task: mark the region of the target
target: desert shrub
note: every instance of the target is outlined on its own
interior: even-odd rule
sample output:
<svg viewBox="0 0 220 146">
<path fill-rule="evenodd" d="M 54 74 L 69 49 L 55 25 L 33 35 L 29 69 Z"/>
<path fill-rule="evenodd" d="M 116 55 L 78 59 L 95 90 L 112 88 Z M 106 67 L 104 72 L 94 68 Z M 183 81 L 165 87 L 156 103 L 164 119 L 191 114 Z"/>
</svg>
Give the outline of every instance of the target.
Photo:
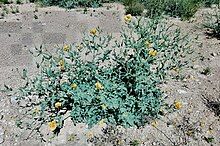
<svg viewBox="0 0 220 146">
<path fill-rule="evenodd" d="M 206 15 L 206 19 L 203 25 L 206 28 L 210 30 L 210 31 L 207 32 L 208 35 L 211 35 L 215 37 L 220 38 L 220 5 L 219 3 L 217 8 L 215 8 L 214 12 L 207 13 Z"/>
<path fill-rule="evenodd" d="M 48 123 L 50 130 L 55 133 L 59 131 L 63 126 L 64 121 L 70 116 L 74 124 L 81 123 L 86 123 L 91 127 L 96 124 L 103 124 L 120 125 L 124 127 L 138 126 L 143 126 L 151 119 L 157 118 L 161 107 L 163 104 L 163 95 L 158 85 L 162 83 L 168 76 L 168 71 L 180 68 L 186 64 L 185 56 L 188 49 L 188 42 L 187 37 L 180 34 L 180 30 L 168 25 L 163 21 L 146 19 L 132 20 L 132 15 L 126 15 L 125 20 L 127 25 L 121 30 L 121 38 L 116 40 L 111 35 L 103 36 L 99 29 L 93 29 L 85 36 L 80 44 L 65 45 L 57 49 L 56 53 L 52 54 L 41 47 L 31 51 L 34 56 L 41 58 L 41 61 L 36 64 L 40 70 L 38 75 L 32 77 L 28 76 L 25 69 L 21 75 L 26 82 L 25 86 L 19 88 L 17 94 L 13 94 L 16 98 L 21 108 L 22 116 L 17 122 L 19 127 L 39 130 L 41 125 Z M 11 89 L 7 85 L 5 89 Z M 82 55 L 87 57 L 86 61 Z"/>
<path fill-rule="evenodd" d="M 172 16 L 177 16 L 183 19 L 188 19 L 192 17 L 194 15 L 198 9 L 200 5 L 200 2 L 197 0 L 167 0 L 166 4 L 165 13 L 166 13 Z"/>
<path fill-rule="evenodd" d="M 218 4 L 219 2 L 219 0 L 204 0 L 203 2 L 204 6 L 209 7 L 211 7 L 212 4 Z"/>
<path fill-rule="evenodd" d="M 124 0 L 123 3 L 126 7 L 126 14 L 130 14 L 134 16 L 141 15 L 143 13 L 144 9 L 144 5 L 137 0 Z"/>
<path fill-rule="evenodd" d="M 7 0 L 0 0 L 0 5 L 1 3 L 5 4 L 9 4 L 11 3 Z"/>
<path fill-rule="evenodd" d="M 164 6 L 165 0 L 141 0 L 141 1 L 144 5 L 147 11 L 147 16 L 151 18 L 159 16 L 163 14 L 165 5 Z"/>
<path fill-rule="evenodd" d="M 141 0 L 141 1 L 145 6 L 148 11 L 148 16 L 152 17 L 159 16 L 163 14 L 167 14 L 174 17 L 179 17 L 182 19 L 188 19 L 192 17 L 195 13 L 199 7 L 200 5 L 200 0 Z"/>
<path fill-rule="evenodd" d="M 97 7 L 101 6 L 102 2 L 104 1 L 102 0 L 38 0 L 43 4 L 41 5 L 50 6 L 58 6 L 66 8 L 84 7 Z"/>
</svg>

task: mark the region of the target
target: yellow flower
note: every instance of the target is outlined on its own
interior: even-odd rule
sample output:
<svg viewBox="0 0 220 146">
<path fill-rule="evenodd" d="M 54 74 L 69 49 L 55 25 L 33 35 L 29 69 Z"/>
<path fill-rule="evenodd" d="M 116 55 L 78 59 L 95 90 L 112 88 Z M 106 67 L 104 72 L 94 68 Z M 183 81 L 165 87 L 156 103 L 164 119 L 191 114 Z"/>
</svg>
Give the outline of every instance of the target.
<svg viewBox="0 0 220 146">
<path fill-rule="evenodd" d="M 90 30 L 90 34 L 95 35 L 97 34 L 97 30 L 98 29 L 94 28 Z"/>
<path fill-rule="evenodd" d="M 107 107 L 105 104 L 102 104 L 101 106 L 104 111 Z"/>
<path fill-rule="evenodd" d="M 55 108 L 59 109 L 61 106 L 62 105 L 61 102 L 56 102 L 55 104 Z"/>
<path fill-rule="evenodd" d="M 154 56 L 158 55 L 157 54 L 157 51 L 152 49 L 152 50 L 149 51 L 149 55 Z"/>
<path fill-rule="evenodd" d="M 101 121 L 100 120 L 98 124 L 100 127 L 104 127 L 105 123 L 105 120 L 103 119 Z"/>
<path fill-rule="evenodd" d="M 35 112 L 36 114 L 40 112 L 39 106 L 38 108 L 37 106 L 34 110 L 34 114 Z"/>
<path fill-rule="evenodd" d="M 104 88 L 100 82 L 97 82 L 95 85 L 97 90 L 101 90 L 104 89 Z"/>
<path fill-rule="evenodd" d="M 67 52 L 70 50 L 70 46 L 68 45 L 64 45 L 63 50 Z"/>
<path fill-rule="evenodd" d="M 157 121 L 154 120 L 151 124 L 153 127 L 157 127 L 158 124 Z"/>
<path fill-rule="evenodd" d="M 129 15 L 125 15 L 124 18 L 125 22 L 130 22 L 132 18 L 131 14 L 127 14 Z"/>
<path fill-rule="evenodd" d="M 117 139 L 117 144 L 119 145 L 123 145 L 124 141 L 123 143 L 123 140 L 119 139 L 118 141 Z"/>
<path fill-rule="evenodd" d="M 49 127 L 50 130 L 53 131 L 57 128 L 57 124 L 55 120 L 52 121 L 48 123 Z"/>
<path fill-rule="evenodd" d="M 72 83 L 71 86 L 71 88 L 76 89 L 77 88 L 77 84 L 76 83 Z"/>
<path fill-rule="evenodd" d="M 175 101 L 174 103 L 174 107 L 179 110 L 180 109 L 181 109 L 183 105 L 182 104 L 180 101 Z"/>
<path fill-rule="evenodd" d="M 92 138 L 94 136 L 93 131 L 92 133 L 91 131 L 86 134 L 86 135 L 88 138 Z"/>
<path fill-rule="evenodd" d="M 147 48 L 152 48 L 153 46 L 153 44 L 151 42 L 147 41 L 146 40 L 145 44 Z"/>
</svg>

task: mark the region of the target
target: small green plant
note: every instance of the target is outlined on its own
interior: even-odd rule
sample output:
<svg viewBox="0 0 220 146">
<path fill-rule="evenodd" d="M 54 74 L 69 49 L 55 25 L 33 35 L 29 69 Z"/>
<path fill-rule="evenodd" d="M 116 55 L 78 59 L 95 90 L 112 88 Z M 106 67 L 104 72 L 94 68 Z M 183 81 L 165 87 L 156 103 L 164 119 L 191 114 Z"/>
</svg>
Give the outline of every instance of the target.
<svg viewBox="0 0 220 146">
<path fill-rule="evenodd" d="M 200 5 L 200 2 L 197 0 L 166 0 L 165 5 L 166 5 L 165 8 L 165 14 L 169 14 L 171 16 L 175 17 L 179 17 L 184 20 L 191 18 L 196 12 Z"/>
<path fill-rule="evenodd" d="M 53 5 L 62 7 L 70 9 L 72 8 L 79 7 L 97 7 L 101 6 L 101 5 L 103 1 L 101 0 L 39 0 L 42 4 L 43 5 L 47 6 L 51 6 Z"/>
<path fill-rule="evenodd" d="M 100 146 L 109 145 L 111 143 L 113 145 L 121 146 L 125 145 L 125 141 L 122 136 L 123 134 L 122 130 L 119 129 L 122 127 L 119 127 L 111 125 L 108 125 L 102 129 L 102 133 L 98 135 L 95 135 L 95 136 L 88 139 L 89 142 L 93 143 L 93 145 Z"/>
<path fill-rule="evenodd" d="M 16 0 L 16 4 L 22 4 L 22 1 L 20 0 Z"/>
<path fill-rule="evenodd" d="M 12 7 L 14 6 L 10 6 L 11 12 L 13 14 L 19 13 L 19 9 L 17 5 L 17 8 L 16 6 Z"/>
<path fill-rule="evenodd" d="M 130 142 L 130 146 L 139 146 L 140 145 L 140 141 L 136 139 Z"/>
<path fill-rule="evenodd" d="M 1 12 L 0 19 L 3 19 L 5 17 L 5 13 L 3 12 Z"/>
<path fill-rule="evenodd" d="M 7 7 L 5 6 L 4 5 L 2 10 L 4 14 L 9 14 L 9 11 Z"/>
<path fill-rule="evenodd" d="M 144 5 L 147 11 L 147 16 L 151 18 L 157 17 L 163 14 L 164 12 L 165 4 L 164 6 L 165 0 L 141 0 L 141 1 Z"/>
<path fill-rule="evenodd" d="M 0 0 L 0 3 L 6 4 L 10 4 L 11 3 L 7 0 Z"/>
<path fill-rule="evenodd" d="M 144 9 L 144 5 L 136 0 L 125 0 L 124 3 L 126 6 L 126 14 L 130 14 L 134 16 L 141 15 L 143 13 Z"/>
<path fill-rule="evenodd" d="M 219 2 L 219 0 L 204 0 L 203 3 L 205 7 L 210 7 L 214 4 L 218 4 Z"/>
<path fill-rule="evenodd" d="M 22 77 L 26 82 L 24 86 L 20 87 L 16 95 L 19 104 L 22 108 L 23 116 L 18 121 L 20 127 L 29 129 L 33 129 L 38 132 L 41 125 L 48 123 L 49 128 L 53 133 L 58 133 L 63 126 L 64 121 L 70 116 L 74 124 L 81 123 L 86 123 L 90 127 L 95 125 L 104 123 L 115 126 L 120 125 L 124 127 L 144 126 L 151 119 L 157 118 L 163 101 L 163 95 L 158 85 L 162 83 L 165 78 L 169 77 L 168 71 L 174 68 L 180 68 L 186 64 L 184 57 L 187 53 L 188 49 L 188 41 L 186 36 L 182 36 L 179 29 L 171 30 L 172 26 L 168 26 L 165 22 L 157 20 L 141 19 L 133 19 L 131 15 L 125 15 L 125 22 L 127 25 L 121 30 L 121 39 L 116 40 L 110 35 L 102 36 L 100 30 L 95 28 L 89 31 L 89 35 L 85 36 L 80 44 L 65 45 L 57 50 L 56 54 L 52 54 L 41 47 L 30 52 L 35 56 L 42 60 L 36 64 L 40 71 L 40 73 L 33 77 L 29 77 L 26 70 L 23 70 Z M 87 57 L 86 61 L 81 55 L 84 52 Z M 26 119 L 31 123 L 27 124 Z M 11 88 L 6 86 L 9 91 Z"/>
<path fill-rule="evenodd" d="M 215 8 L 214 12 L 211 13 L 207 13 L 206 16 L 206 20 L 204 24 L 202 25 L 206 28 L 210 30 L 206 32 L 208 33 L 207 34 L 215 37 L 219 39 L 220 39 L 220 3 L 218 3 L 218 6 L 219 7 Z"/>
<path fill-rule="evenodd" d="M 201 74 L 208 75 L 212 72 L 211 71 L 210 67 L 207 67 L 204 69 L 203 70 L 201 73 Z"/>
<path fill-rule="evenodd" d="M 173 17 L 179 17 L 184 20 L 191 18 L 195 13 L 200 6 L 200 0 L 140 0 L 145 6 L 145 7 L 147 10 L 147 15 L 150 17 L 155 17 L 159 16 L 163 14 L 165 14 L 169 15 Z"/>
</svg>

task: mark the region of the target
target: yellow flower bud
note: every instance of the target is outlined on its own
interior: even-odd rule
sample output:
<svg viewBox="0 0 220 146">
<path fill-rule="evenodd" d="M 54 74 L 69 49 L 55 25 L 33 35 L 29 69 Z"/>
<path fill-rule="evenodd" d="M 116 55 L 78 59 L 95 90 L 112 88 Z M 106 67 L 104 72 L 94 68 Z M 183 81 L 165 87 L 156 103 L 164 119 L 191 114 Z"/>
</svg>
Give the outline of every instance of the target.
<svg viewBox="0 0 220 146">
<path fill-rule="evenodd" d="M 62 58 L 59 62 L 59 66 L 64 66 L 65 63 L 63 59 Z"/>
<path fill-rule="evenodd" d="M 58 64 L 59 64 L 60 70 L 63 70 L 61 71 L 65 70 L 65 63 L 63 59 L 61 59 Z"/>
<path fill-rule="evenodd" d="M 67 52 L 70 50 L 70 46 L 68 45 L 64 45 L 63 50 Z"/>
<path fill-rule="evenodd" d="M 101 106 L 104 111 L 107 107 L 105 104 L 102 104 Z"/>
<path fill-rule="evenodd" d="M 95 85 L 97 90 L 101 90 L 104 89 L 104 88 L 100 82 L 97 82 Z"/>
<path fill-rule="evenodd" d="M 76 83 L 72 83 L 71 86 L 71 88 L 76 89 L 77 88 L 77 84 Z"/>
</svg>

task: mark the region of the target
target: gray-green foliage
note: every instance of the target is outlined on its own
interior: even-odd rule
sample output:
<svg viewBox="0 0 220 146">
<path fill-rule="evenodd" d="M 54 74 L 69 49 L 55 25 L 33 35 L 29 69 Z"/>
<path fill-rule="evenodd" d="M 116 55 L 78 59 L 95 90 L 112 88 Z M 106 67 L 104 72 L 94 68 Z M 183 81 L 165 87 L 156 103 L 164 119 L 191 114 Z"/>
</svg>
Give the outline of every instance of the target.
<svg viewBox="0 0 220 146">
<path fill-rule="evenodd" d="M 128 14 L 130 14 L 134 16 L 140 16 L 143 12 L 145 8 L 143 4 L 137 0 L 124 0 L 123 3 L 126 7 L 125 7 L 127 15 Z"/>
<path fill-rule="evenodd" d="M 203 0 L 203 2 L 204 6 L 209 7 L 211 7 L 212 4 L 219 4 L 220 1 L 218 0 Z"/>
<path fill-rule="evenodd" d="M 173 69 L 182 67 L 185 63 L 184 58 L 188 47 L 186 37 L 181 36 L 179 29 L 173 29 L 163 22 L 161 23 L 157 20 L 139 19 L 126 24 L 128 25 L 121 31 L 121 38 L 118 40 L 113 39 L 111 35 L 105 36 L 100 35 L 101 31 L 95 32 L 85 36 L 80 45 L 72 44 L 69 49 L 59 48 L 55 54 L 44 51 L 42 47 L 31 53 L 43 60 L 37 64 L 40 70 L 39 74 L 34 77 L 28 77 L 25 69 L 22 76 L 26 81 L 26 86 L 19 88 L 18 100 L 22 107 L 24 114 L 19 125 L 21 127 L 26 125 L 29 128 L 34 128 L 38 129 L 43 123 L 47 123 L 51 121 L 56 121 L 58 130 L 62 128 L 66 117 L 70 116 L 74 123 L 87 123 L 90 127 L 102 121 L 108 124 L 115 125 L 121 125 L 125 127 L 138 126 L 142 126 L 149 122 L 149 119 L 156 118 L 163 103 L 162 92 L 158 86 L 168 75 L 168 71 Z M 25 118 L 33 120 L 28 124 L 24 124 Z M 61 102 L 61 108 L 54 107 L 57 102 Z M 96 83 L 101 83 L 102 88 L 97 88 Z M 85 60 L 82 54 L 91 57 Z M 157 53 L 151 55 L 150 51 L 156 51 Z M 71 87 L 74 83 L 78 87 Z"/>
<path fill-rule="evenodd" d="M 104 0 L 39 0 L 43 5 L 48 6 L 58 6 L 66 8 L 84 7 L 97 7 L 101 6 L 101 5 L 103 1 Z"/>
<path fill-rule="evenodd" d="M 210 12 L 206 14 L 206 20 L 203 25 L 204 27 L 209 29 L 211 31 L 207 32 L 208 34 L 218 38 L 220 38 L 220 4 L 218 4 L 217 8 L 215 8 L 213 12 Z"/>
<path fill-rule="evenodd" d="M 7 0 L 0 0 L 0 5 L 1 3 L 5 4 L 9 4 L 11 3 Z"/>
</svg>

